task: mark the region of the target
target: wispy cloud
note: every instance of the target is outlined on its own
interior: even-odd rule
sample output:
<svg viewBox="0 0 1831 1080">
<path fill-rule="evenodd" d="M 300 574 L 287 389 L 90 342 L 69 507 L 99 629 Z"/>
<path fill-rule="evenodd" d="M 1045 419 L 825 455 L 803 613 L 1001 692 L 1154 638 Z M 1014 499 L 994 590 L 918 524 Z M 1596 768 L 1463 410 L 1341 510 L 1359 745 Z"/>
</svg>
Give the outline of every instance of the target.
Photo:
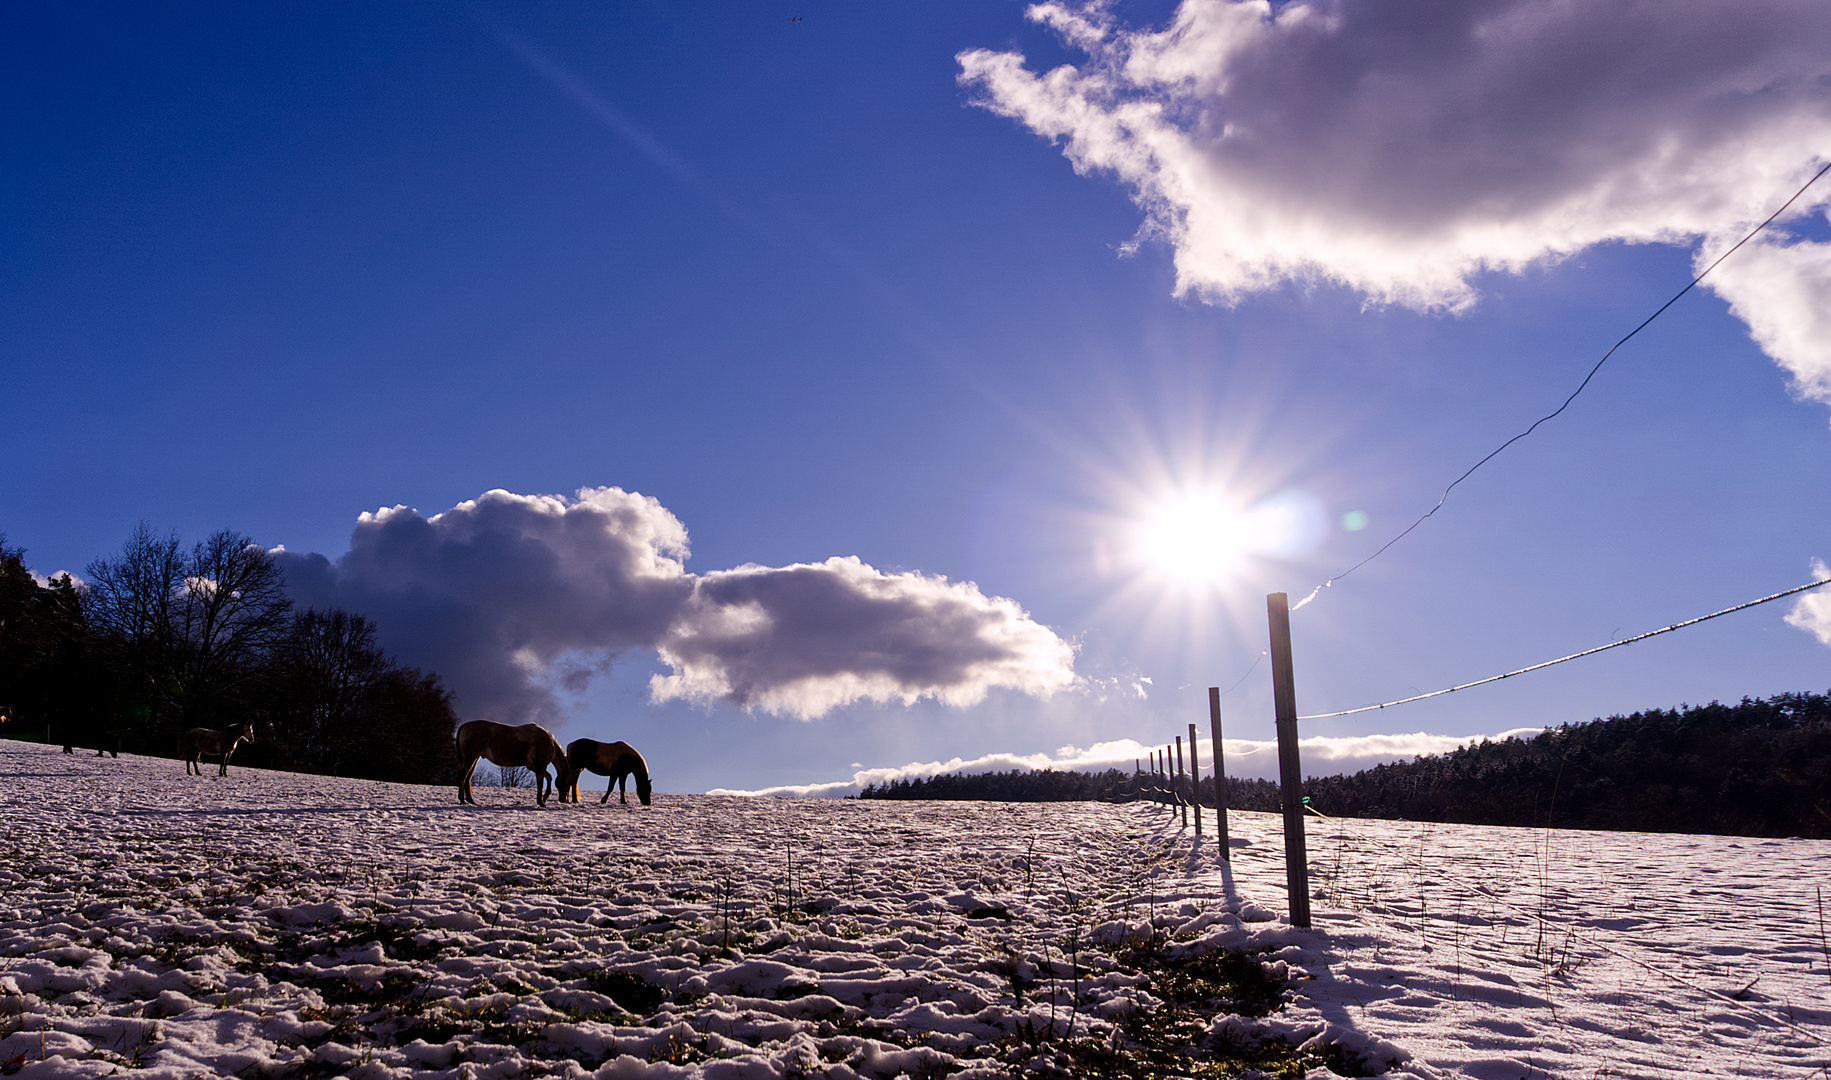
<svg viewBox="0 0 1831 1080">
<path fill-rule="evenodd" d="M 1137 761 L 1147 761 L 1158 746 L 1147 746 L 1128 739 L 1095 744 L 1085 749 L 1069 745 L 1050 753 L 994 753 L 975 758 L 913 763 L 901 766 L 858 769 L 851 779 L 801 785 L 783 785 L 759 789 L 713 789 L 707 794 L 743 796 L 836 797 L 853 796 L 867 786 L 952 773 L 979 773 L 1017 770 L 1100 771 L 1115 768 L 1131 771 Z M 1409 760 L 1424 754 L 1440 754 L 1486 738 L 1537 735 L 1540 729 L 1515 729 L 1492 736 L 1446 736 L 1423 733 L 1335 737 L 1322 736 L 1299 739 L 1306 776 L 1354 773 L 1380 764 Z M 1276 741 L 1225 739 L 1226 771 L 1230 777 L 1276 779 L 1278 772 Z M 1212 741 L 1201 737 L 1196 745 L 1204 776 L 1212 775 Z"/>
<path fill-rule="evenodd" d="M 1104 4 L 1041 3 L 1028 12 L 1086 54 L 1087 62 L 1035 73 L 1018 53 L 975 50 L 960 53 L 961 79 L 981 104 L 1057 142 L 1078 172 L 1110 175 L 1127 185 L 1146 216 L 1140 239 L 1163 239 L 1174 249 L 1178 291 L 1225 304 L 1288 282 L 1341 283 L 1370 299 L 1426 310 L 1460 310 L 1477 301 L 1473 277 L 1485 271 L 1515 271 L 1607 242 L 1695 244 L 1700 267 L 1770 213 L 1825 160 L 1831 137 L 1831 7 L 1816 0 L 1676 0 L 1658 5 L 1508 0 L 1429 5 L 1366 0 L 1185 0 L 1162 30 L 1123 27 Z M 1831 247 L 1780 230 L 1739 252 L 1707 279 L 1808 396 L 1831 398 Z M 1831 195 L 1829 184 L 1795 205 L 1791 220 L 1823 208 Z"/>
<path fill-rule="evenodd" d="M 651 497 L 608 487 L 582 489 L 574 498 L 493 491 L 429 517 L 403 505 L 360 515 L 348 553 L 337 559 L 277 551 L 290 591 L 301 605 L 353 609 L 374 618 L 384 643 L 407 662 L 439 672 L 457 692 L 463 715 L 516 721 L 559 719 L 558 688 L 576 689 L 626 651 L 652 650 L 674 670 L 651 683 L 655 700 L 725 701 L 740 707 L 810 719 L 859 700 L 912 703 L 925 698 L 966 707 L 1001 687 L 1044 698 L 1075 683 L 1073 647 L 1008 599 L 986 596 L 974 584 L 916 572 L 884 573 L 853 557 L 778 568 L 751 565 L 701 576 L 687 573 L 688 533 L 679 519 Z"/>
</svg>

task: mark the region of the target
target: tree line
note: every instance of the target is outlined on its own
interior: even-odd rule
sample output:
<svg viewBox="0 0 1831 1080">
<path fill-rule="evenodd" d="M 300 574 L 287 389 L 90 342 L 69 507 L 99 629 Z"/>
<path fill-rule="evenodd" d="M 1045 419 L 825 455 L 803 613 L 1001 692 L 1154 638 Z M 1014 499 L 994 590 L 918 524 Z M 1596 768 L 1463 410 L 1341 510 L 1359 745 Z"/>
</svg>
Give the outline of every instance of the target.
<svg viewBox="0 0 1831 1080">
<path fill-rule="evenodd" d="M 1316 811 L 1331 816 L 1517 826 L 1785 837 L 1831 838 L 1831 695 L 1794 693 L 1741 702 L 1649 710 L 1545 730 L 1533 737 L 1485 740 L 1444 753 L 1376 767 L 1351 775 L 1308 778 L 1302 790 Z M 1126 801 L 1157 796 L 1161 780 L 1110 769 L 1104 773 L 1011 772 L 910 779 L 866 788 L 860 798 Z M 1276 812 L 1282 808 L 1279 786 L 1270 780 L 1229 778 L 1227 799 L 1230 809 Z M 1213 806 L 1213 783 L 1203 780 L 1202 803 Z"/>
<path fill-rule="evenodd" d="M 375 625 L 364 616 L 340 610 L 296 609 L 285 592 L 282 571 L 269 553 L 242 533 L 222 529 L 190 547 L 142 523 L 117 554 L 90 563 L 81 582 L 65 574 L 41 581 L 26 568 L 23 549 L 8 547 L 0 534 L 0 706 L 9 714 L 0 734 L 102 751 L 174 756 L 181 733 L 195 727 L 225 728 L 249 719 L 256 725 L 256 741 L 237 753 L 236 763 L 314 773 L 421 783 L 450 783 L 456 776 L 454 699 L 436 675 L 399 664 L 378 648 Z"/>
<path fill-rule="evenodd" d="M 978 800 L 1024 802 L 1074 801 L 1128 802 L 1140 796 L 1140 787 L 1132 773 L 1114 769 L 1098 772 L 1055 771 L 1046 769 L 1037 771 L 1015 770 L 977 774 L 945 774 L 923 778 L 907 778 L 864 787 L 857 797 L 861 799 L 903 800 Z"/>
</svg>

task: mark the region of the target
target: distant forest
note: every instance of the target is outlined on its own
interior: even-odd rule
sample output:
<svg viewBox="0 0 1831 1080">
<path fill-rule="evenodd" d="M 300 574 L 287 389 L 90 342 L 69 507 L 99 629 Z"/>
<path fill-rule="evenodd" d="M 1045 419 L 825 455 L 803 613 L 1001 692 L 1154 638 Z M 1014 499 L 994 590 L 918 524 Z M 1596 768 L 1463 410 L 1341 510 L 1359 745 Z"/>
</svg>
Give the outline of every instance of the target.
<svg viewBox="0 0 1831 1080">
<path fill-rule="evenodd" d="M 1532 737 L 1490 741 L 1354 774 L 1307 779 L 1303 790 L 1316 810 L 1329 816 L 1608 830 L 1706 833 L 1774 837 L 1831 838 L 1831 696 L 1799 692 L 1765 699 L 1647 711 L 1550 729 Z M 1112 769 L 1105 773 L 1013 772 L 907 780 L 866 788 L 859 798 L 1125 801 L 1155 797 L 1161 790 L 1151 779 Z M 1271 781 L 1229 779 L 1228 804 L 1233 809 L 1278 811 L 1279 787 Z M 1204 782 L 1203 802 L 1213 805 L 1212 786 Z"/>
<path fill-rule="evenodd" d="M 8 715 L 0 735 L 90 750 L 176 756 L 180 734 L 193 727 L 225 728 L 251 719 L 256 740 L 236 751 L 234 763 L 322 774 L 423 783 L 455 781 L 454 700 L 436 675 L 401 666 L 376 647 L 375 627 L 366 617 L 339 610 L 295 610 L 273 558 L 247 536 L 222 530 L 186 550 L 175 535 L 159 535 L 143 524 L 115 556 L 91 562 L 80 585 L 66 575 L 39 582 L 0 534 L 0 706 Z"/>
</svg>

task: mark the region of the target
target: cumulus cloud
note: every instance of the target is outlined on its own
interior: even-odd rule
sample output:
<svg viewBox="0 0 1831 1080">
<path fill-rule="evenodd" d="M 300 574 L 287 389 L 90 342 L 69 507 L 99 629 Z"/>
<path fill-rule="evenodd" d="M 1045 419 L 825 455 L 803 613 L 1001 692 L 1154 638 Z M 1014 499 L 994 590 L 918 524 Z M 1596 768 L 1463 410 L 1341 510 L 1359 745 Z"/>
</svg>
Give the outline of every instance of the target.
<svg viewBox="0 0 1831 1080">
<path fill-rule="evenodd" d="M 1802 594 L 1784 620 L 1789 624 L 1814 635 L 1821 644 L 1831 646 L 1831 588 L 1823 588 Z M 1813 581 L 1831 578 L 1831 569 L 1821 560 L 1813 559 L 1811 565 Z"/>
<path fill-rule="evenodd" d="M 614 488 L 582 489 L 576 498 L 527 496 L 495 490 L 427 518 L 405 505 L 360 515 L 347 553 L 334 563 L 320 555 L 278 554 L 290 592 L 302 606 L 343 607 L 373 617 L 388 648 L 408 662 L 437 672 L 457 691 L 464 715 L 518 722 L 556 718 L 553 664 L 569 657 L 574 686 L 588 676 L 589 663 L 659 640 L 694 588 L 684 569 L 688 538 L 684 525 L 654 499 Z"/>
<path fill-rule="evenodd" d="M 429 518 L 404 505 L 360 515 L 348 553 L 338 559 L 276 551 L 291 593 L 302 606 L 347 608 L 373 617 L 387 646 L 407 662 L 440 673 L 458 693 L 464 715 L 518 722 L 559 718 L 558 688 L 581 689 L 593 674 L 630 650 L 654 650 L 674 672 L 651 683 L 655 700 L 717 701 L 808 719 L 859 700 L 975 704 L 995 687 L 1046 696 L 1073 683 L 1073 648 L 1009 600 L 985 596 L 975 585 L 917 573 L 885 574 L 852 557 L 781 568 L 751 566 L 699 576 L 687 573 L 688 535 L 684 525 L 654 498 L 606 487 L 582 489 L 574 498 L 492 491 Z"/>
<path fill-rule="evenodd" d="M 1088 748 L 1065 746 L 1052 753 L 1027 754 L 995 753 L 971 759 L 954 758 L 950 760 L 857 770 L 849 780 L 753 789 L 712 789 L 707 794 L 739 796 L 844 797 L 858 794 L 864 787 L 951 773 L 969 774 L 1017 770 L 1100 771 L 1115 768 L 1131 771 L 1136 761 L 1147 761 L 1160 746 L 1146 746 L 1129 739 L 1098 743 Z M 1420 755 L 1444 753 L 1486 738 L 1530 737 L 1541 729 L 1514 729 L 1492 736 L 1445 736 L 1422 733 L 1340 737 L 1318 736 L 1298 740 L 1306 776 L 1349 774 L 1380 764 L 1410 760 Z M 1276 779 L 1278 775 L 1276 741 L 1224 739 L 1226 771 L 1230 777 Z M 1196 746 L 1205 776 L 1212 776 L 1212 741 L 1203 737 Z"/>
<path fill-rule="evenodd" d="M 963 708 L 981 702 L 992 687 L 1005 687 L 1045 697 L 1073 683 L 1073 647 L 1028 616 L 1013 600 L 985 596 L 975 585 L 917 573 L 885 574 L 852 557 L 774 568 L 751 565 L 697 577 L 693 597 L 659 646 L 659 655 L 676 673 L 652 679 L 654 699 L 722 700 L 807 719 L 862 699 L 912 704 L 925 696 Z"/>
<path fill-rule="evenodd" d="M 1077 171 L 1113 176 L 1127 186 L 1146 216 L 1140 237 L 1165 239 L 1173 248 L 1178 292 L 1225 304 L 1286 282 L 1344 284 L 1374 301 L 1437 311 L 1466 309 L 1477 297 L 1471 278 L 1484 271 L 1514 271 L 1606 242 L 1698 244 L 1699 268 L 1768 214 L 1822 163 L 1831 144 L 1831 8 L 1818 0 L 1673 0 L 1663 3 L 1478 0 L 1452 4 L 1382 0 L 1183 0 L 1167 27 L 1146 30 L 1121 26 L 1102 4 L 1041 3 L 1028 12 L 1086 54 L 1086 62 L 1035 73 L 1018 53 L 975 50 L 960 53 L 961 80 L 983 105 L 1058 143 Z M 1831 247 L 1770 231 L 1707 278 L 1805 394 L 1831 401 Z M 1831 194 L 1829 181 L 1795 205 L 1789 219 L 1823 208 Z"/>
</svg>

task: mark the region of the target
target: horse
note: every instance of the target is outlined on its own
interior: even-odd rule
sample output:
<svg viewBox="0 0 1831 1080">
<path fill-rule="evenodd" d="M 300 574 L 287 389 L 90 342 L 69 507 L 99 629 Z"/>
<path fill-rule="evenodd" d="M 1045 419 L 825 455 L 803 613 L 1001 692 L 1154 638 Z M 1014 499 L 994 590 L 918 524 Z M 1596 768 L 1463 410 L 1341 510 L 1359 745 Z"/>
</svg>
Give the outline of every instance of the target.
<svg viewBox="0 0 1831 1080">
<path fill-rule="evenodd" d="M 571 801 L 578 803 L 578 779 L 586 771 L 609 777 L 601 803 L 607 802 L 611 787 L 619 786 L 620 802 L 627 804 L 627 782 L 630 775 L 634 775 L 641 805 L 651 805 L 651 787 L 649 771 L 642 756 L 626 742 L 602 743 L 587 737 L 571 742 L 567 748 L 567 759 L 572 777 L 570 788 Z"/>
<path fill-rule="evenodd" d="M 472 789 L 472 776 L 479 759 L 485 759 L 499 766 L 527 768 L 537 776 L 537 804 L 544 806 L 549 795 L 549 783 L 565 802 L 564 791 L 574 783 L 566 755 L 555 738 L 543 727 L 534 723 L 512 726 L 485 720 L 474 720 L 461 725 L 456 732 L 458 754 L 462 763 L 458 788 L 459 802 L 475 805 Z M 558 776 L 550 782 L 546 769 L 551 764 Z"/>
<path fill-rule="evenodd" d="M 219 775 L 226 776 L 230 757 L 242 741 L 252 741 L 253 731 L 252 722 L 246 721 L 234 728 L 217 730 L 199 727 L 191 729 L 181 736 L 181 756 L 185 759 L 187 776 L 191 774 L 202 775 L 199 759 L 204 755 L 221 756 Z"/>
<path fill-rule="evenodd" d="M 118 759 L 121 736 L 117 730 L 96 734 L 93 739 L 80 737 L 74 741 L 64 743 L 63 754 L 74 754 L 79 747 L 86 749 L 93 743 L 96 748 L 95 756 L 99 758 L 112 753 L 113 757 Z M 113 746 L 108 745 L 108 739 L 113 739 Z"/>
</svg>

